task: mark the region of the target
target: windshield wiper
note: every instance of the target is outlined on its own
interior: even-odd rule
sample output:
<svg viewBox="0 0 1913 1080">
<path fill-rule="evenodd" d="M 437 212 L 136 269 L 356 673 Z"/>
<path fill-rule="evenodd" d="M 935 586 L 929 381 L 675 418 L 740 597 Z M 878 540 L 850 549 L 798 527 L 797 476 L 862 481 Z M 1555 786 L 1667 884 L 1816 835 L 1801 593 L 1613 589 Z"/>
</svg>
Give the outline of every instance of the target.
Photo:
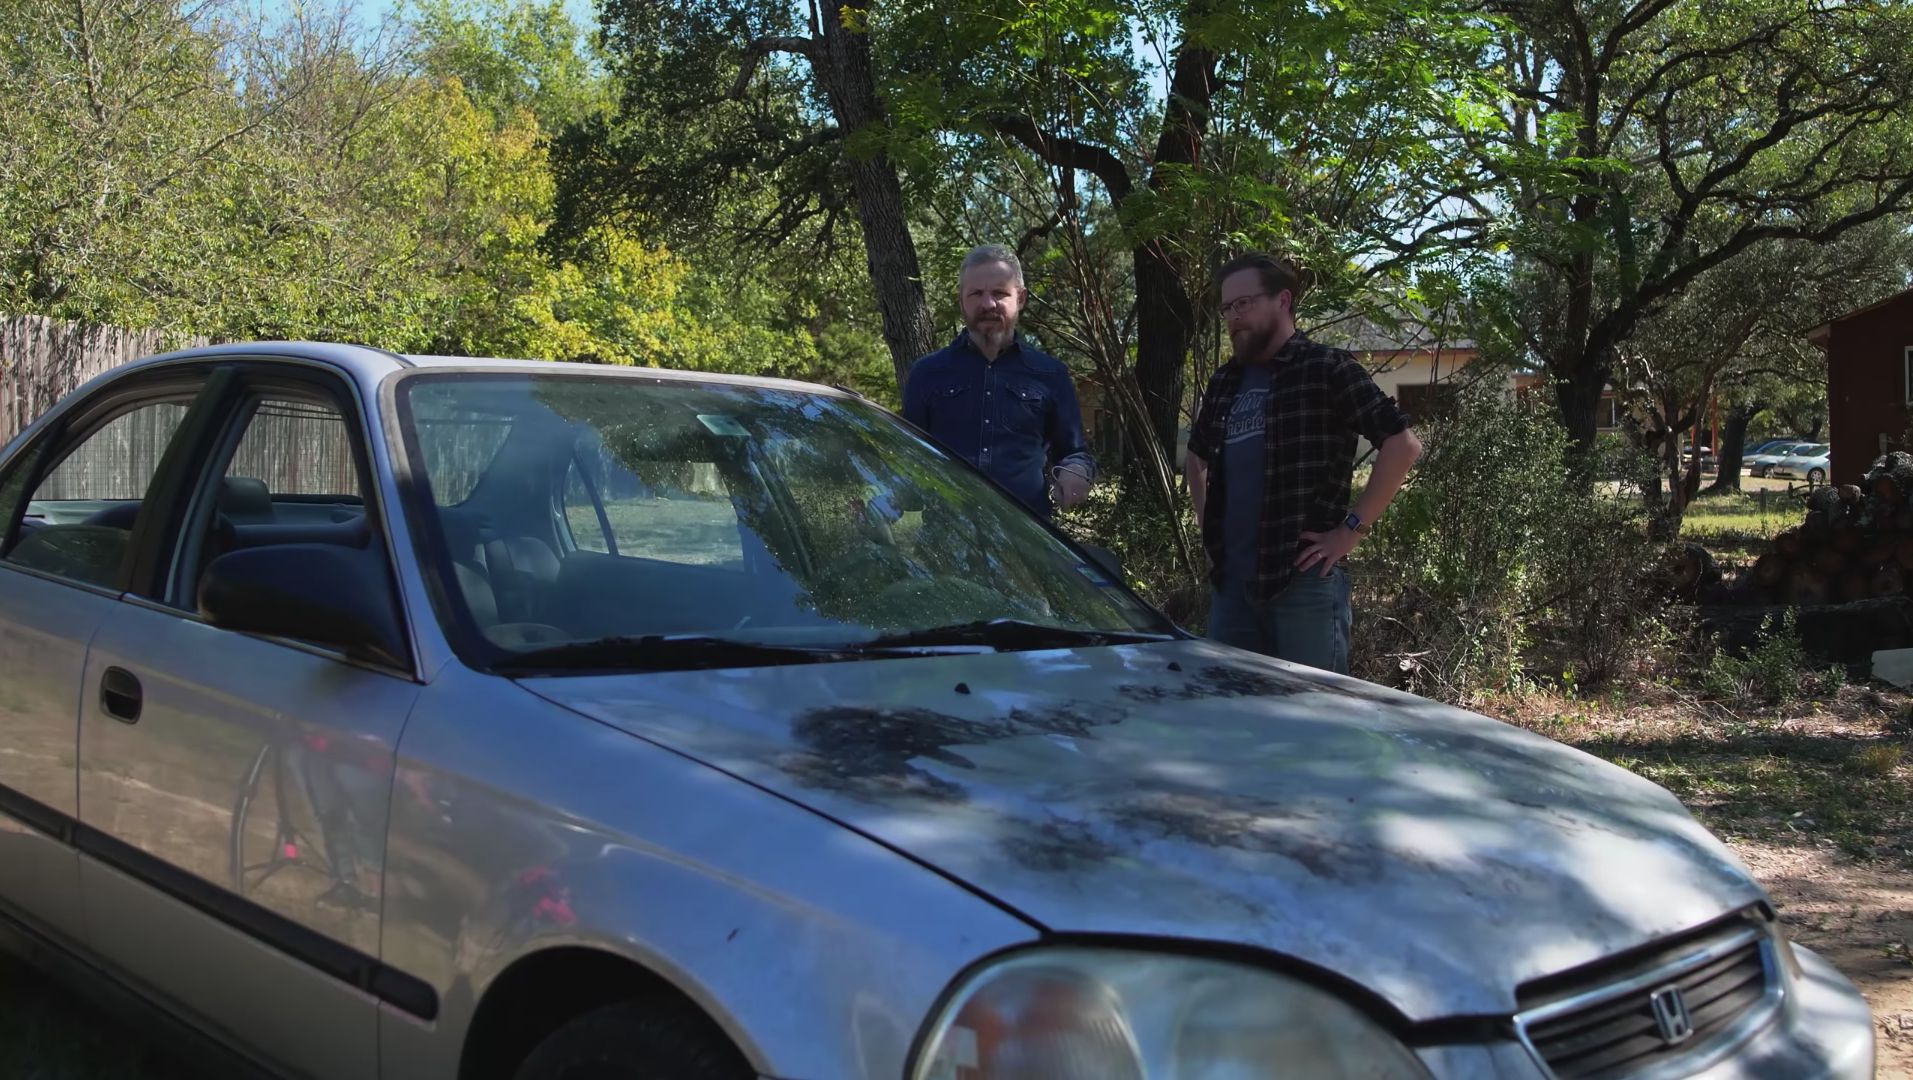
<svg viewBox="0 0 1913 1080">
<path fill-rule="evenodd" d="M 1020 620 L 999 619 L 971 622 L 884 635 L 861 644 L 859 649 L 872 649 L 980 645 L 1004 651 L 1107 646 L 1172 640 L 1169 636 L 1135 632 L 1095 631 L 1049 626 Z"/>
<path fill-rule="evenodd" d="M 490 664 L 491 670 L 502 673 L 522 673 L 559 670 L 574 671 L 604 670 L 652 672 L 771 666 L 869 659 L 861 650 L 763 645 L 719 637 L 694 635 L 654 636 L 610 637 L 543 648 L 502 658 Z"/>
</svg>

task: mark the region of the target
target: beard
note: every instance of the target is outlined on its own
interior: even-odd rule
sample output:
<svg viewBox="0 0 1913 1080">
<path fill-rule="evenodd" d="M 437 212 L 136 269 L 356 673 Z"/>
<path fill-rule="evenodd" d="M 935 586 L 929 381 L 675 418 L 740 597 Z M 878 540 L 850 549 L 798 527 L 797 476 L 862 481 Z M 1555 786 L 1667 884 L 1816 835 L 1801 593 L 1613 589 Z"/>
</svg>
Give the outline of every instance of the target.
<svg viewBox="0 0 1913 1080">
<path fill-rule="evenodd" d="M 1013 338 L 1016 326 L 1016 319 L 1002 319 L 998 317 L 990 317 L 981 321 L 968 323 L 968 330 L 971 338 L 979 344 L 997 350 L 1008 345 Z"/>
<path fill-rule="evenodd" d="M 1265 358 L 1277 332 L 1275 326 L 1262 329 L 1254 330 L 1246 329 L 1231 336 L 1234 359 L 1239 362 L 1252 363 L 1259 362 Z"/>
</svg>

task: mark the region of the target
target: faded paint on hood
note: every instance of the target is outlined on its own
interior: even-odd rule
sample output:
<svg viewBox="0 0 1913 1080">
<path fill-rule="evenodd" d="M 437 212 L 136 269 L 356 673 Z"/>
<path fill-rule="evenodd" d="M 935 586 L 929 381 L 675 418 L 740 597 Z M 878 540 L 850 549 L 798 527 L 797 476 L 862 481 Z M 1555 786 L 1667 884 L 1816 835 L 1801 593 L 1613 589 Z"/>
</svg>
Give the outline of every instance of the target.
<svg viewBox="0 0 1913 1080">
<path fill-rule="evenodd" d="M 1529 732 L 1430 701 L 1196 640 L 1134 647 L 973 655 L 713 672 L 529 679 L 523 685 L 559 703 L 775 791 L 969 883 L 1052 931 L 1199 938 L 1257 946 L 1330 969 L 1379 993 L 1411 1019 L 1512 1013 L 1516 985 L 1679 931 L 1764 897 L 1743 866 L 1666 791 L 1624 770 Z"/>
</svg>

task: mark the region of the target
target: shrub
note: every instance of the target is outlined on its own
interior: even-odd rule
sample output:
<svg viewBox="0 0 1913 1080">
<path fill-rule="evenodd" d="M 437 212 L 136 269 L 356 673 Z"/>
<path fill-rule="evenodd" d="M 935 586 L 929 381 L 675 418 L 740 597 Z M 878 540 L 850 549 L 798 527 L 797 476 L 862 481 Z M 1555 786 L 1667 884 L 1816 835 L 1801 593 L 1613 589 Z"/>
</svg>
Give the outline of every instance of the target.
<svg viewBox="0 0 1913 1080">
<path fill-rule="evenodd" d="M 1700 678 L 1701 688 L 1710 698 L 1729 699 L 1756 696 L 1768 704 L 1786 704 L 1806 694 L 1834 694 L 1845 681 L 1845 672 L 1838 666 L 1819 671 L 1808 670 L 1808 654 L 1798 633 L 1794 610 L 1788 607 L 1777 625 L 1772 614 L 1763 618 L 1753 647 L 1742 658 L 1716 647 Z"/>
<path fill-rule="evenodd" d="M 1548 406 L 1521 402 L 1492 387 L 1465 394 L 1453 416 L 1423 430 L 1425 454 L 1394 504 L 1361 549 L 1357 576 L 1366 600 L 1357 606 L 1356 669 L 1363 677 L 1454 700 L 1525 685 L 1526 656 L 1543 653 L 1549 671 L 1574 670 L 1589 686 L 1610 677 L 1654 608 L 1647 586 L 1655 564 L 1637 502 L 1617 497 L 1600 477 L 1638 472 L 1638 463 L 1617 445 L 1596 451 L 1601 460 L 1572 465 L 1567 437 Z"/>
</svg>

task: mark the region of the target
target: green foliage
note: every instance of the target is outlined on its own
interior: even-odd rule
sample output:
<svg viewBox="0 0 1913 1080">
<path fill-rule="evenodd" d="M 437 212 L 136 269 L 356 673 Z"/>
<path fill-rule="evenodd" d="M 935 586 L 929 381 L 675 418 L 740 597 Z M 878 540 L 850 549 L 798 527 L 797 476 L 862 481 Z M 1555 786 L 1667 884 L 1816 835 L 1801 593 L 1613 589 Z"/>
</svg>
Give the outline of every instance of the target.
<svg viewBox="0 0 1913 1080">
<path fill-rule="evenodd" d="M 1845 672 L 1836 666 L 1822 671 L 1811 671 L 1807 652 L 1797 632 L 1795 611 L 1788 607 L 1777 624 L 1771 614 L 1762 620 L 1755 645 L 1742 657 L 1731 656 L 1726 650 L 1715 648 L 1701 675 L 1701 688 L 1711 697 L 1730 700 L 1755 695 L 1768 704 L 1788 704 L 1807 694 L 1831 694 L 1845 682 Z"/>
<path fill-rule="evenodd" d="M 1579 392 L 1589 414 L 1567 418 L 1582 439 L 1592 436 L 1595 399 L 1620 345 L 1662 337 L 1642 325 L 1712 271 L 1729 267 L 1773 240 L 1826 242 L 1913 205 L 1913 146 L 1907 121 L 1913 106 L 1913 11 L 1900 4 L 1839 5 L 1814 10 L 1772 0 L 1725 5 L 1693 0 L 1638 6 L 1572 0 L 1553 5 L 1491 4 L 1473 96 L 1456 100 L 1447 136 L 1478 159 L 1454 193 L 1476 209 L 1465 243 L 1502 253 L 1504 277 L 1489 283 L 1516 332 L 1497 335 Z M 1703 300 L 1692 316 L 1735 315 Z"/>
<path fill-rule="evenodd" d="M 423 74 L 434 80 L 456 79 L 467 97 L 491 114 L 500 126 L 512 123 L 520 111 L 530 112 L 544 132 L 556 132 L 605 111 L 612 104 L 611 87 L 591 33 L 570 19 L 564 0 L 415 0 L 405 14 L 415 36 L 415 61 Z"/>
<path fill-rule="evenodd" d="M 1549 408 L 1509 397 L 1498 386 L 1465 394 L 1455 415 L 1422 430 L 1426 450 L 1406 486 L 1359 551 L 1359 583 L 1374 605 L 1354 637 L 1370 652 L 1365 662 L 1371 677 L 1453 697 L 1522 685 L 1528 656 L 1538 647 L 1553 651 L 1552 660 L 1590 684 L 1609 677 L 1646 611 L 1641 593 L 1651 562 L 1637 505 L 1578 483 L 1569 467 L 1567 436 Z"/>
<path fill-rule="evenodd" d="M 880 387 L 881 341 L 852 316 L 868 287 L 840 263 L 828 265 L 822 295 L 755 267 L 697 264 L 616 221 L 584 231 L 560 250 L 547 250 L 557 188 L 546 152 L 552 125 L 579 125 L 608 107 L 611 85 L 588 36 L 566 16 L 561 0 L 423 0 L 407 13 L 402 52 L 354 34 L 349 13 L 318 14 L 299 7 L 273 23 L 246 23 L 209 7 L 193 19 L 169 3 L 87 0 L 78 7 L 31 0 L 0 9 L 0 54 L 13 77 L 0 83 L 0 310 L 225 338 L 349 340 L 404 351 L 515 356 L 782 375 Z"/>
</svg>

